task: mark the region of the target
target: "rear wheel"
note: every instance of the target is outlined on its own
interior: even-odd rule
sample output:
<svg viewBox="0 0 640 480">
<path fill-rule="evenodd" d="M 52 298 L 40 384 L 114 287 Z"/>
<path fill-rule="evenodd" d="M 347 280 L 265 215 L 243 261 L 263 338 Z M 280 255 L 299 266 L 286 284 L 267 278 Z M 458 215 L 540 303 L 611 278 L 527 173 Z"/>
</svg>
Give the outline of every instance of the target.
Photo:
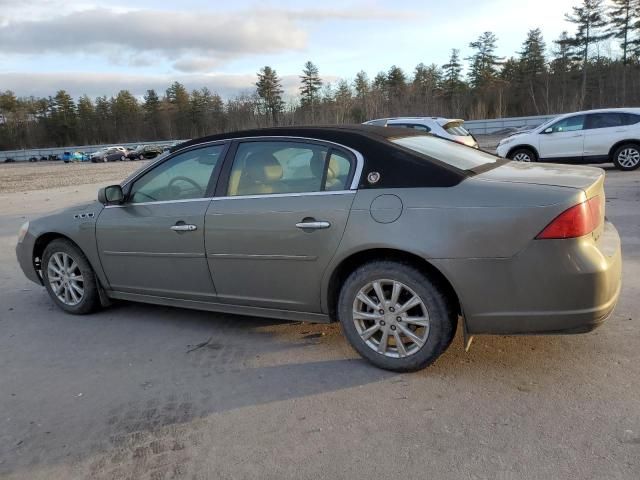
<svg viewBox="0 0 640 480">
<path fill-rule="evenodd" d="M 70 241 L 63 239 L 57 239 L 48 244 L 44 251 L 42 262 L 42 273 L 45 286 L 52 299 L 62 310 L 74 314 L 85 314 L 95 310 L 99 304 L 99 296 L 98 287 L 94 272 L 84 254 Z"/>
<path fill-rule="evenodd" d="M 422 369 L 434 362 L 447 348 L 455 334 L 456 318 L 443 291 L 430 279 L 418 270 L 406 264 L 387 261 L 376 261 L 364 265 L 353 272 L 346 280 L 341 291 L 338 306 L 338 315 L 346 338 L 359 354 L 380 368 L 402 372 Z"/>
<path fill-rule="evenodd" d="M 634 170 L 640 167 L 640 145 L 629 143 L 631 144 L 625 144 L 616 149 L 613 155 L 613 163 L 619 170 L 628 171 Z"/>
<path fill-rule="evenodd" d="M 144 155 L 142 154 L 140 154 L 138 158 L 140 159 L 138 160 L 144 160 Z"/>
<path fill-rule="evenodd" d="M 524 162 L 534 162 L 538 160 L 535 154 L 532 150 L 525 148 L 519 148 L 509 153 L 508 158 L 515 161 Z"/>
</svg>

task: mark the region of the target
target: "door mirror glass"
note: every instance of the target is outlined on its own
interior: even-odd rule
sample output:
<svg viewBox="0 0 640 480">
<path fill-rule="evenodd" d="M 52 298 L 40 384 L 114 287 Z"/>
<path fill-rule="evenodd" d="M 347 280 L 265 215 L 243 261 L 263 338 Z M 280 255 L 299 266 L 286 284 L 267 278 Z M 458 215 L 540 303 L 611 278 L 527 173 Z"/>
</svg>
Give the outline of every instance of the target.
<svg viewBox="0 0 640 480">
<path fill-rule="evenodd" d="M 124 198 L 123 190 L 120 185 L 112 185 L 100 189 L 98 193 L 98 201 L 104 205 L 115 204 L 119 204 L 123 202 Z"/>
</svg>

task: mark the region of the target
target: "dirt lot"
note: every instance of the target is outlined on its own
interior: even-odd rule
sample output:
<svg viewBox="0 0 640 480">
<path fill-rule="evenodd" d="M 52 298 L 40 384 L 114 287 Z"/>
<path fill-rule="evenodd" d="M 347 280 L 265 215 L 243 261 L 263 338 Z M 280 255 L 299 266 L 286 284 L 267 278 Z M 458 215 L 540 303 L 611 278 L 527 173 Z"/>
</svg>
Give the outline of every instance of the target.
<svg viewBox="0 0 640 480">
<path fill-rule="evenodd" d="M 0 164 L 0 194 L 29 191 L 96 183 L 101 183 L 121 180 L 149 162 L 147 161 L 136 161 L 101 163 L 93 163 L 89 162 L 64 164 L 64 162 L 53 162 L 31 163 L 24 162 L 7 164 Z"/>
<path fill-rule="evenodd" d="M 387 478 L 518 479 L 640 479 L 640 171 L 625 174 L 608 168 L 606 213 L 622 234 L 624 253 L 624 288 L 615 314 L 603 327 L 588 335 L 556 337 L 477 337 L 470 352 L 464 353 L 460 336 L 433 367 L 415 374 L 401 375 L 377 370 L 358 358 L 345 342 L 337 325 L 289 324 L 275 321 L 125 303 L 86 317 L 69 316 L 56 309 L 42 288 L 24 279 L 13 253 L 18 226 L 27 218 L 94 197 L 98 186 L 118 180 L 141 163 L 117 163 L 106 165 L 0 165 L 0 367 L 0 477 L 8 479 L 243 479 Z"/>
</svg>

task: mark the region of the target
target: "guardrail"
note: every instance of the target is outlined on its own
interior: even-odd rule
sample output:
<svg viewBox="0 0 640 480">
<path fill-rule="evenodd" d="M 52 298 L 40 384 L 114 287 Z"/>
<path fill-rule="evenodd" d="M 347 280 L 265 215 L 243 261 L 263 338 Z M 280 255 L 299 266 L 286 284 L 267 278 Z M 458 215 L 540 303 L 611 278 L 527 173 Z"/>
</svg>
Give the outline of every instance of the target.
<svg viewBox="0 0 640 480">
<path fill-rule="evenodd" d="M 504 133 L 510 133 L 506 130 L 518 129 L 524 127 L 529 127 L 534 128 L 549 120 L 559 115 L 545 115 L 543 116 L 514 117 L 498 119 L 474 120 L 465 121 L 464 126 L 466 129 L 475 135 L 490 135 Z"/>
<path fill-rule="evenodd" d="M 17 162 L 24 161 L 28 161 L 33 158 L 39 160 L 44 157 L 49 158 L 50 155 L 61 157 L 66 152 L 82 152 L 88 154 L 107 148 L 114 146 L 120 146 L 133 148 L 139 145 L 155 145 L 164 147 L 183 140 L 167 140 L 163 141 L 142 142 L 132 143 L 107 144 L 103 145 L 88 145 L 44 148 L 36 149 L 28 149 L 0 151 L 0 164 L 7 159 L 12 159 Z"/>
</svg>

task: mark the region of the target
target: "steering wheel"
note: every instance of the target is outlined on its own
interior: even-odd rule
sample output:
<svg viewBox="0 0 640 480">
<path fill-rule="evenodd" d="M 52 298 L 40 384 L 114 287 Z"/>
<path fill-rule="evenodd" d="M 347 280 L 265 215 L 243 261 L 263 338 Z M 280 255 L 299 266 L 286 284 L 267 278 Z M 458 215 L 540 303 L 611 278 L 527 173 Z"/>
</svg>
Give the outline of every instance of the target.
<svg viewBox="0 0 640 480">
<path fill-rule="evenodd" d="M 200 195 L 204 195 L 204 192 L 201 186 L 197 184 L 194 180 L 184 176 L 178 176 L 171 179 L 168 185 L 169 190 L 170 189 L 172 188 L 174 183 L 178 181 L 184 181 L 190 184 L 198 191 Z"/>
</svg>

